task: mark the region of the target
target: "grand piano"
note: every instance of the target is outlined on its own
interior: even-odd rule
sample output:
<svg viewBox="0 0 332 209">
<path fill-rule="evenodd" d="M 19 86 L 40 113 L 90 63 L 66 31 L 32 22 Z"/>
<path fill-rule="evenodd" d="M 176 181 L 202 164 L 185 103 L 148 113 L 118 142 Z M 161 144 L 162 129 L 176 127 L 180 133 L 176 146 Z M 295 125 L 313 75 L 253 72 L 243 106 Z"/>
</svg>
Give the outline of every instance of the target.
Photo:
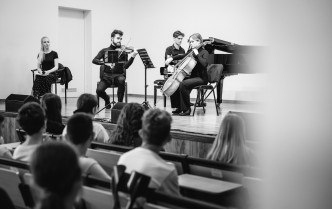
<svg viewBox="0 0 332 209">
<path fill-rule="evenodd" d="M 219 85 L 217 87 L 217 104 L 222 103 L 222 99 L 223 79 L 227 76 L 235 75 L 240 74 L 247 74 L 264 73 L 262 70 L 261 61 L 265 59 L 263 57 L 266 53 L 266 47 L 262 46 L 254 46 L 240 45 L 229 42 L 215 38 L 209 37 L 211 38 L 203 40 L 211 42 L 204 47 L 209 53 L 209 64 L 223 64 L 223 75 Z"/>
</svg>

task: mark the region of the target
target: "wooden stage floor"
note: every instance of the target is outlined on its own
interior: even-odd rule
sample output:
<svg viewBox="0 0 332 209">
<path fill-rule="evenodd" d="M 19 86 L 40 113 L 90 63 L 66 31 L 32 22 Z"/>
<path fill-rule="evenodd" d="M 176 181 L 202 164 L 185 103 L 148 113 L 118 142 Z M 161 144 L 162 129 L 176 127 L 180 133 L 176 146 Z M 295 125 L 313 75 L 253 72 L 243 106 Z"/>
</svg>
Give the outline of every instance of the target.
<svg viewBox="0 0 332 209">
<path fill-rule="evenodd" d="M 250 103 L 243 103 L 239 104 L 229 103 L 221 103 L 220 105 L 219 116 L 217 116 L 216 111 L 213 100 L 209 100 L 207 103 L 205 115 L 201 107 L 196 108 L 195 116 L 173 116 L 172 129 L 176 129 L 184 131 L 197 133 L 204 134 L 217 134 L 222 120 L 225 115 L 228 111 L 245 112 L 261 112 L 261 109 L 259 105 Z M 76 108 L 76 104 L 77 98 L 67 98 L 67 104 L 65 105 L 64 98 L 61 98 L 63 106 L 62 111 L 62 116 L 71 116 Z M 158 97 L 156 107 L 167 111 L 171 113 L 172 109 L 170 106 L 170 101 L 167 97 L 167 103 L 164 109 L 163 103 L 163 99 L 160 97 Z M 136 102 L 140 104 L 144 102 L 144 96 L 134 95 L 128 95 L 128 102 Z M 105 109 L 95 116 L 98 118 L 105 118 L 110 119 L 111 115 L 111 109 Z M 149 103 L 153 108 L 153 97 L 149 95 L 147 99 Z M 5 104 L 3 100 L 0 104 L 0 110 L 5 110 Z M 101 99 L 100 99 L 101 109 L 105 102 Z"/>
</svg>

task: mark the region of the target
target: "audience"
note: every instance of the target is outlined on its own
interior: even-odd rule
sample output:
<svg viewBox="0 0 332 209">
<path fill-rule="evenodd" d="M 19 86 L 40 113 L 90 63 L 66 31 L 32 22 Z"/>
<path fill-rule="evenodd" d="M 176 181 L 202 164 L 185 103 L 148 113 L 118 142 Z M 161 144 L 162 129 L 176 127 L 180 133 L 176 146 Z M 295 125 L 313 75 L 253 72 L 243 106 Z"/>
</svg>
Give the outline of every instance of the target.
<svg viewBox="0 0 332 209">
<path fill-rule="evenodd" d="M 4 144 L 5 143 L 4 140 L 3 136 L 4 126 L 4 116 L 0 114 L 0 144 Z"/>
<path fill-rule="evenodd" d="M 74 111 L 74 113 L 78 113 L 81 112 L 89 114 L 93 119 L 97 109 L 97 100 L 95 96 L 91 94 L 85 93 L 81 95 L 80 96 L 77 101 L 77 110 Z M 109 139 L 108 133 L 105 129 L 101 124 L 97 122 L 93 122 L 93 131 L 95 134 L 94 139 L 95 141 L 107 143 Z M 67 127 L 65 127 L 62 134 L 64 137 L 67 131 Z"/>
<path fill-rule="evenodd" d="M 256 165 L 256 158 L 251 150 L 246 146 L 245 139 L 246 134 L 245 133 L 245 127 L 244 120 L 238 115 L 234 113 L 227 113 L 222 122 L 218 133 L 212 145 L 212 146 L 207 155 L 207 159 L 219 161 L 225 163 L 235 164 L 240 165 Z"/>
<path fill-rule="evenodd" d="M 62 121 L 62 117 L 61 113 L 62 105 L 60 97 L 58 95 L 51 93 L 48 93 L 44 94 L 41 100 L 41 104 L 45 112 L 47 120 L 46 131 L 47 132 L 49 133 L 58 135 L 62 133 L 65 126 L 63 125 Z"/>
<path fill-rule="evenodd" d="M 4 116 L 0 114 L 0 145 L 5 143 L 3 136 L 4 126 Z M 11 153 L 6 147 L 0 147 L 0 157 L 5 157 L 12 158 L 12 154 Z"/>
<path fill-rule="evenodd" d="M 32 180 L 31 184 L 33 191 L 35 191 L 37 195 L 37 199 L 35 209 L 74 209 L 75 200 L 82 188 L 81 171 L 76 153 L 70 146 L 65 143 L 59 142 L 54 142 L 50 141 L 43 144 L 38 147 L 33 154 L 30 161 L 30 168 L 32 176 Z"/>
<path fill-rule="evenodd" d="M 15 150 L 13 154 L 13 159 L 24 161 L 29 161 L 32 154 L 43 141 L 43 134 L 45 131 L 45 126 L 46 120 L 44 111 L 41 106 L 37 103 L 33 102 L 30 102 L 23 105 L 19 110 L 17 117 L 17 122 L 26 133 L 26 138 L 25 142 L 18 146 Z"/>
<path fill-rule="evenodd" d="M 168 112 L 158 109 L 150 109 L 144 113 L 142 120 L 142 129 L 139 130 L 139 134 L 143 141 L 142 146 L 134 149 L 121 155 L 121 156 L 117 164 L 126 166 L 126 172 L 129 173 L 136 171 L 151 177 L 151 179 L 149 187 L 170 194 L 179 194 L 179 190 L 177 173 L 174 164 L 168 163 L 161 158 L 158 153 L 163 147 L 167 143 L 171 140 L 170 132 L 172 119 L 170 114 Z"/>
<path fill-rule="evenodd" d="M 141 104 L 135 103 L 128 103 L 122 109 L 117 121 L 117 126 L 110 139 L 109 142 L 117 145 L 121 145 L 125 146 L 136 147 L 140 146 L 142 144 L 142 140 L 138 133 L 142 126 L 142 117 L 144 113 L 145 109 L 144 108 Z"/>
<path fill-rule="evenodd" d="M 94 138 L 92 117 L 85 113 L 77 113 L 70 117 L 67 124 L 67 132 L 64 138 L 71 143 L 80 156 L 79 161 L 83 174 L 88 175 L 92 175 L 101 178 L 105 179 L 110 180 L 109 176 L 98 163 L 95 159 L 89 158 L 85 156 L 88 148 L 89 148 L 92 140 Z"/>
</svg>

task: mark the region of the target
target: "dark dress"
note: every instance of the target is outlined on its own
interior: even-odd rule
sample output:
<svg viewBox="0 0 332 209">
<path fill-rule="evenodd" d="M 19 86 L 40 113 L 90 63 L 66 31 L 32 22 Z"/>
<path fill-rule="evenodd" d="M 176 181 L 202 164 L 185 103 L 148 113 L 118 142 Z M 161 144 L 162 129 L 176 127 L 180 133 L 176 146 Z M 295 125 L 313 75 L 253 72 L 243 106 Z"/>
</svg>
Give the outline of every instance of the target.
<svg viewBox="0 0 332 209">
<path fill-rule="evenodd" d="M 51 86 L 56 80 L 56 74 L 54 73 L 52 73 L 46 76 L 36 75 L 35 78 L 33 86 L 33 96 L 37 98 L 41 97 L 42 96 L 46 93 L 51 93 Z M 42 63 L 41 65 L 41 69 L 44 71 L 47 71 L 52 69 L 53 67 L 54 69 L 54 60 L 58 58 L 58 56 L 57 52 L 53 51 L 52 51 L 49 53 L 45 54 L 45 58 Z"/>
</svg>

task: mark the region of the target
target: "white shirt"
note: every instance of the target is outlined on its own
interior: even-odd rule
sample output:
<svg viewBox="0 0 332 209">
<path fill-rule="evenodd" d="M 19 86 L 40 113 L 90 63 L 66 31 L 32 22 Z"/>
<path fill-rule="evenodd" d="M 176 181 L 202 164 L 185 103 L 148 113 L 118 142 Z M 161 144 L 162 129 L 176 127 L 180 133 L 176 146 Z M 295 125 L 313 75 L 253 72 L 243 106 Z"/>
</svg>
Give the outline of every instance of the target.
<svg viewBox="0 0 332 209">
<path fill-rule="evenodd" d="M 80 166 L 84 175 L 93 175 L 93 176 L 107 180 L 109 180 L 111 179 L 109 175 L 106 172 L 100 165 L 97 161 L 91 158 L 83 157 L 81 156 L 79 159 Z"/>
<path fill-rule="evenodd" d="M 24 144 L 20 145 L 14 150 L 13 156 L 13 159 L 19 160 L 27 162 L 30 162 L 30 159 L 32 155 L 37 148 L 40 144 L 31 145 L 27 145 Z"/>
<path fill-rule="evenodd" d="M 149 187 L 154 188 L 160 191 L 170 194 L 179 194 L 178 178 L 176 170 L 174 164 L 168 163 L 161 158 L 158 154 L 150 150 L 140 147 L 134 149 L 121 155 L 120 160 L 119 158 L 118 164 L 125 165 L 126 167 L 126 173 L 131 173 L 132 171 L 136 171 L 140 173 L 151 177 Z"/>
<path fill-rule="evenodd" d="M 109 139 L 109 136 L 106 130 L 100 123 L 96 122 L 93 121 L 93 131 L 95 134 L 94 141 L 103 142 L 103 143 L 107 143 Z M 65 127 L 62 134 L 63 136 L 64 138 L 67 132 L 67 126 L 65 126 Z"/>
</svg>

